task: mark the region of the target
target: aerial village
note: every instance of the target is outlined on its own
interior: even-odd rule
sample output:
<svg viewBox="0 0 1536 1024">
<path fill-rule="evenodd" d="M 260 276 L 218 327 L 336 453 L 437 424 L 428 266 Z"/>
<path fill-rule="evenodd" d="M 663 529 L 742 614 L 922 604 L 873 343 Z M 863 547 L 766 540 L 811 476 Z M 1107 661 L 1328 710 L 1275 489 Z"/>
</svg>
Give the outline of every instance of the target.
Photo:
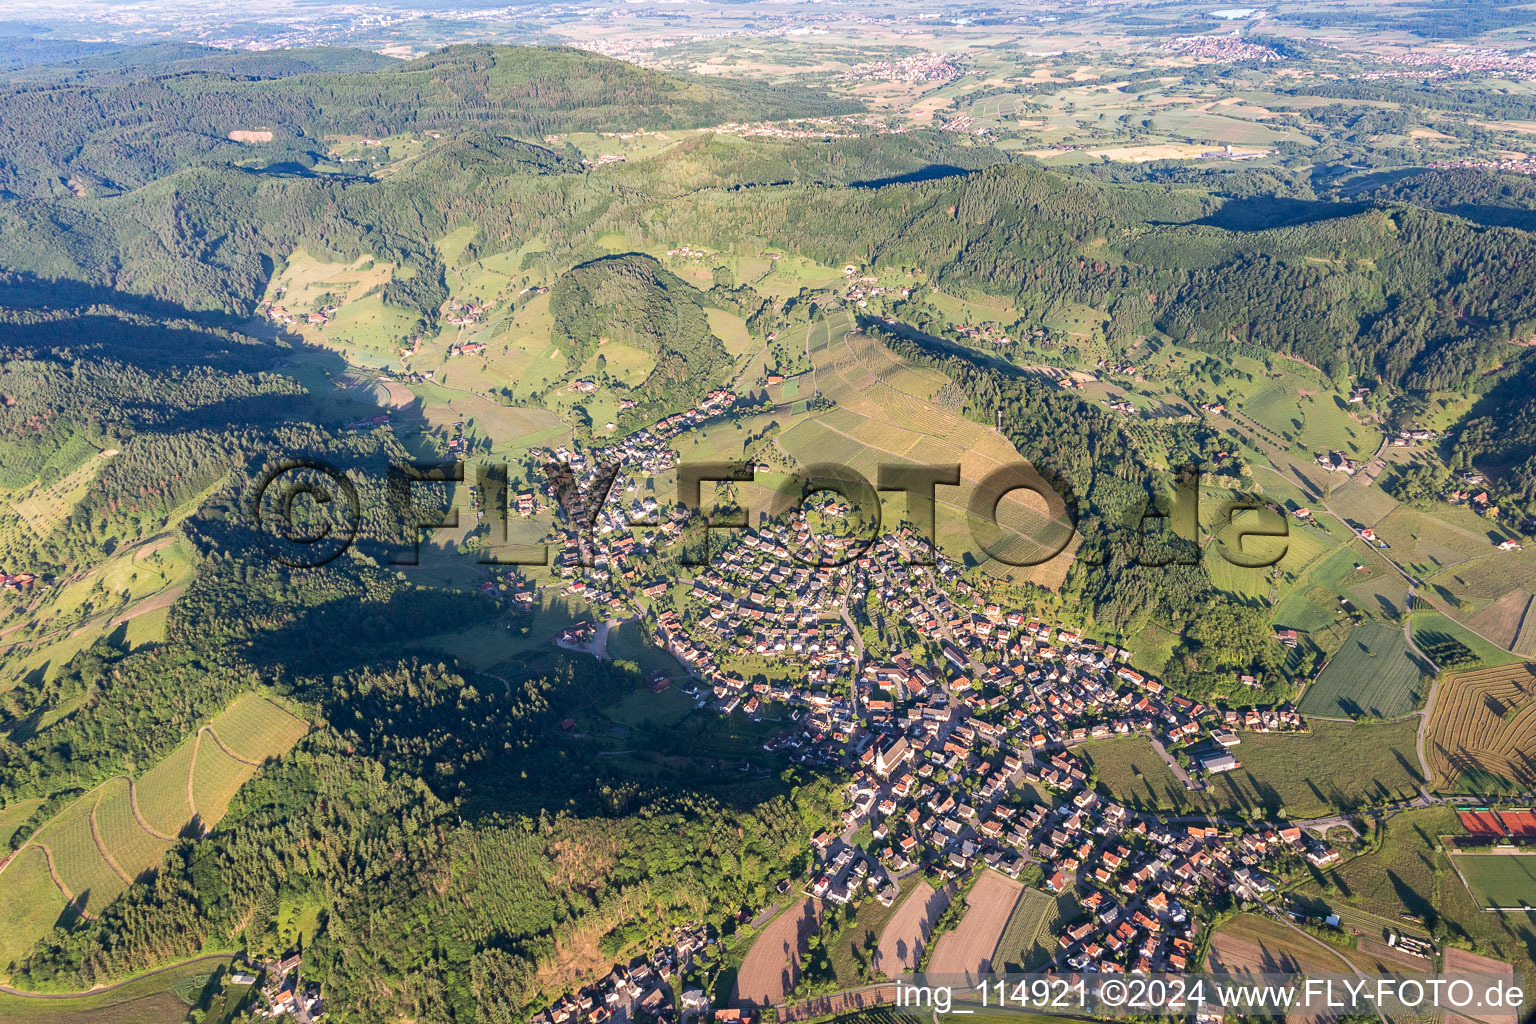
<svg viewBox="0 0 1536 1024">
<path fill-rule="evenodd" d="M 808 512 L 824 523 L 848 512 L 847 505 L 824 499 L 752 527 L 716 533 L 718 549 L 693 573 L 684 599 L 663 599 L 679 578 L 658 569 L 655 556 L 681 539 L 688 512 L 638 496 L 624 475 L 674 467 L 678 456 L 666 441 L 729 410 L 736 397 L 720 391 L 702 405 L 598 450 L 548 452 L 568 464 L 575 478 L 543 491 L 566 527 L 553 585 L 619 615 L 639 616 L 689 674 L 687 694 L 718 714 L 761 716 L 769 704 L 789 711 L 787 728 L 764 745 L 789 759 L 847 773 L 844 831 L 814 836 L 809 876 L 778 885 L 835 906 L 872 898 L 890 905 L 904 876 L 920 871 L 961 884 L 985 870 L 1034 881 L 1047 893 L 1075 892 L 1082 916 L 1062 922 L 1050 970 L 1147 973 L 1191 968 L 1203 906 L 1262 902 L 1288 874 L 1337 862 L 1339 853 L 1301 826 L 1279 821 L 1247 827 L 1160 820 L 1104 798 L 1072 748 L 1090 739 L 1136 734 L 1150 738 L 1172 774 L 1191 790 L 1239 767 L 1244 734 L 1307 728 L 1293 707 L 1235 708 L 1196 702 L 1130 666 L 1128 652 L 982 599 L 960 569 L 907 527 L 881 535 L 866 549 L 849 537 L 814 535 Z M 713 1006 L 696 987 L 681 989 L 679 1009 L 664 981 L 687 972 L 692 954 L 711 940 L 704 922 L 679 927 L 675 942 L 638 958 L 539 1013 L 532 1024 L 600 1023 L 619 1011 L 664 1021 L 709 1012 L 718 1020 L 742 1020 L 753 1008 Z M 870 656 L 851 616 L 870 599 L 915 643 L 883 660 Z M 743 651 L 792 667 L 773 681 L 747 679 L 721 666 Z M 913 658 L 918 649 L 941 652 L 932 662 Z M 591 536 L 579 537 L 572 524 L 588 522 Z M 590 624 L 566 638 L 578 647 Z M 820 559 L 804 557 L 811 544 L 819 545 Z"/>
</svg>

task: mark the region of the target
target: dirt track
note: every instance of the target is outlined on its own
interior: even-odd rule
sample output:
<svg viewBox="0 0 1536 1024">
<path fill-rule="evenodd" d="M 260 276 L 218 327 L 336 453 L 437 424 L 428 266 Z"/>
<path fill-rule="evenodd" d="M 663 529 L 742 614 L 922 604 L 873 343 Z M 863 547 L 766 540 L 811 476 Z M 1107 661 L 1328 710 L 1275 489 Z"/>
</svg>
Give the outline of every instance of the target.
<svg viewBox="0 0 1536 1024">
<path fill-rule="evenodd" d="M 959 926 L 940 938 L 926 972 L 930 975 L 966 975 L 972 977 L 989 972 L 991 968 L 991 959 L 1023 888 L 1021 883 L 991 870 L 985 870 L 966 899 L 967 911 Z"/>
<path fill-rule="evenodd" d="M 739 1008 L 759 1008 L 782 1003 L 799 977 L 799 964 L 807 949 L 809 936 L 819 927 L 820 905 L 805 897 L 771 922 L 754 943 L 738 973 L 730 1005 Z"/>
<path fill-rule="evenodd" d="M 925 881 L 920 881 L 913 889 L 884 928 L 871 967 L 888 977 L 895 977 L 904 972 L 915 970 L 934 924 L 949 902 L 949 891 L 937 892 Z"/>
</svg>

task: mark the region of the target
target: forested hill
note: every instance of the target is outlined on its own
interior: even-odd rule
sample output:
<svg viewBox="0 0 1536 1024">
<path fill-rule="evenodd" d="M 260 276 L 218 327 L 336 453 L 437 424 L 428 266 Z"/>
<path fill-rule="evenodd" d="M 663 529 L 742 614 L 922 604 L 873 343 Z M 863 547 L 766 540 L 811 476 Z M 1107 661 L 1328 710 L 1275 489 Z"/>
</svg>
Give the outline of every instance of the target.
<svg viewBox="0 0 1536 1024">
<path fill-rule="evenodd" d="M 1297 356 L 1341 380 L 1366 372 L 1416 391 L 1468 385 L 1510 357 L 1510 342 L 1527 337 L 1536 321 L 1536 243 L 1525 230 L 1477 225 L 1459 217 L 1396 202 L 1316 202 L 1299 218 L 1288 200 L 1278 201 L 1268 219 L 1253 199 L 1225 200 L 1195 187 L 1098 183 L 1027 166 L 1007 166 L 937 181 L 869 189 L 832 189 L 801 185 L 776 190 L 723 192 L 689 197 L 653 217 L 653 228 L 668 237 L 687 235 L 724 247 L 742 238 L 757 238 L 835 264 L 851 258 L 872 266 L 918 266 L 944 286 L 1008 297 L 1031 315 L 1042 316 L 1073 302 L 1109 312 L 1109 341 L 1126 345 L 1153 327 L 1196 347 L 1219 353 L 1241 344 Z M 1257 230 L 1249 225 L 1276 220 L 1283 226 Z"/>
<path fill-rule="evenodd" d="M 406 131 L 455 132 L 474 127 L 502 136 L 530 139 L 557 132 L 700 127 L 722 122 L 817 115 L 855 109 L 854 105 L 801 88 L 677 77 L 569 48 L 461 46 L 381 70 L 357 73 L 292 73 L 304 60 L 218 61 L 206 57 L 181 65 L 78 83 L 19 83 L 0 91 L 0 188 L 24 197 L 65 191 L 106 192 L 133 189 L 189 165 L 244 162 L 262 165 L 297 160 L 325 148 L 324 135 L 384 136 Z M 231 141 L 230 132 L 271 133 L 267 141 Z"/>
<path fill-rule="evenodd" d="M 250 78 L 264 78 L 306 73 L 378 71 L 397 65 L 400 61 L 370 51 L 340 47 L 324 47 L 255 51 L 235 51 L 189 43 L 163 42 L 134 46 L 106 43 L 40 39 L 17 42 L 0 61 L 0 79 L 9 83 L 83 83 L 100 84 L 137 77 L 202 72 L 238 74 Z"/>
</svg>

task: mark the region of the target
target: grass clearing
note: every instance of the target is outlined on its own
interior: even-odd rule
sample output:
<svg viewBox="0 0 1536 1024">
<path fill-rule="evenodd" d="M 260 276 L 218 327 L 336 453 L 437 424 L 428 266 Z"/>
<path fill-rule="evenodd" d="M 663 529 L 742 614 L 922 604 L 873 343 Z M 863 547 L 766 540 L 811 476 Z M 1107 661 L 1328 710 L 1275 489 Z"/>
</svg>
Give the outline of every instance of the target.
<svg viewBox="0 0 1536 1024">
<path fill-rule="evenodd" d="M 41 798 L 32 798 L 15 802 L 0 810 L 0 847 L 5 846 L 17 830 L 43 802 Z"/>
<path fill-rule="evenodd" d="M 1316 817 L 1373 806 L 1414 795 L 1421 781 L 1416 765 L 1416 720 L 1387 723 L 1312 722 L 1308 733 L 1241 733 L 1241 743 L 1231 751 L 1242 763 L 1242 768 L 1215 777 L 1204 790 L 1187 791 L 1155 753 L 1145 737 L 1133 736 L 1091 741 L 1078 748 L 1098 774 L 1100 789 L 1133 809 L 1237 815 L 1245 810 L 1260 811 L 1267 816 Z"/>
<path fill-rule="evenodd" d="M 13 963 L 27 952 L 37 940 L 47 934 L 66 913 L 68 902 L 49 874 L 47 856 L 41 848 L 28 846 L 15 853 L 0 874 L 0 885 L 4 888 L 5 898 L 0 900 L 0 972 L 9 975 Z M 4 1003 L 11 998 L 0 994 L 0 1019 L 4 1019 Z"/>
<path fill-rule="evenodd" d="M 1366 622 L 1355 627 L 1315 681 L 1309 685 L 1297 708 L 1303 715 L 1319 717 L 1390 718 L 1409 713 L 1423 701 L 1433 668 L 1410 649 L 1400 627 L 1374 622 Z"/>
</svg>

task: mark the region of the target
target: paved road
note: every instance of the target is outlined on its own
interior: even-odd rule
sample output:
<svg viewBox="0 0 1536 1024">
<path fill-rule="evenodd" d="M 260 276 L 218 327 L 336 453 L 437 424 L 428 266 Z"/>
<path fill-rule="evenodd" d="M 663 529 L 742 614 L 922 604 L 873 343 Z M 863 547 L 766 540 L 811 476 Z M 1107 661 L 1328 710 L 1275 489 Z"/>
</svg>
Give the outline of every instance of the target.
<svg viewBox="0 0 1536 1024">
<path fill-rule="evenodd" d="M 1151 744 L 1155 753 L 1162 759 L 1171 771 L 1185 786 L 1187 790 L 1195 790 L 1204 788 L 1203 783 L 1198 783 L 1190 777 L 1186 770 L 1168 752 L 1161 740 L 1152 737 Z"/>
</svg>

